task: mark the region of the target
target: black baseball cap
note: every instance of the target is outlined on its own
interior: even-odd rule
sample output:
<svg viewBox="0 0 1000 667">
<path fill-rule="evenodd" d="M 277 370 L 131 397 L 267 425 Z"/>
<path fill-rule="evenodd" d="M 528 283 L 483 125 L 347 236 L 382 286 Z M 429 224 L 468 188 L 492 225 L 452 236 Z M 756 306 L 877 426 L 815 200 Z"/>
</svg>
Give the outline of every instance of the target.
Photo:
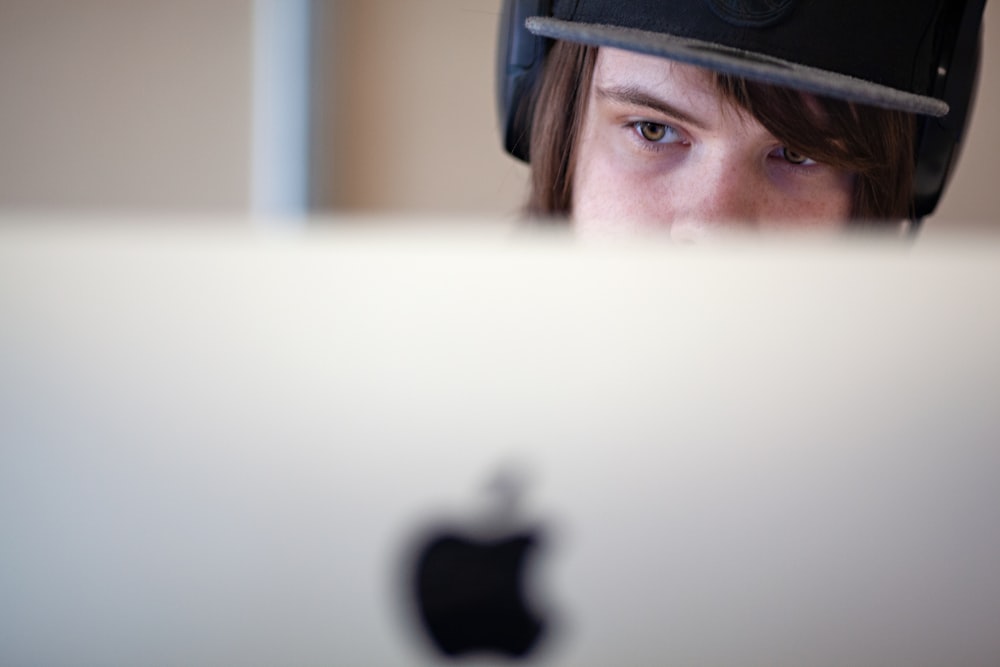
<svg viewBox="0 0 1000 667">
<path fill-rule="evenodd" d="M 666 58 L 754 80 L 879 107 L 939 117 L 948 114 L 949 104 L 930 95 L 938 66 L 937 56 L 943 36 L 939 34 L 940 16 L 949 0 L 615 0 L 555 0 L 551 15 L 528 18 L 526 28 L 538 36 L 590 45 L 613 47 Z"/>
</svg>

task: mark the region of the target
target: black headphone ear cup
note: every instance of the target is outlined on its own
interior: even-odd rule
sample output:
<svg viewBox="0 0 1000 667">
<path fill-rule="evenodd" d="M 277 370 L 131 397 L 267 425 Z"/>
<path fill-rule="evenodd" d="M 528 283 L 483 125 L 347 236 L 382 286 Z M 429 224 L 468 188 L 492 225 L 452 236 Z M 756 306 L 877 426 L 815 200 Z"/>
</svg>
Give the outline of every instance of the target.
<svg viewBox="0 0 1000 667">
<path fill-rule="evenodd" d="M 949 104 L 949 113 L 941 118 L 925 118 L 921 120 L 918 133 L 915 160 L 913 207 L 914 221 L 918 222 L 936 209 L 958 157 L 970 117 L 977 87 L 982 40 L 981 25 L 986 0 L 970 0 L 962 3 L 946 3 L 952 14 L 943 16 L 942 40 L 931 94 Z"/>
<path fill-rule="evenodd" d="M 532 16 L 549 16 L 551 9 L 551 0 L 504 0 L 500 14 L 497 59 L 496 92 L 500 125 L 506 151 L 524 162 L 529 162 L 530 130 L 534 104 L 534 91 L 542 70 L 549 41 L 529 32 L 525 26 L 525 20 Z"/>
</svg>

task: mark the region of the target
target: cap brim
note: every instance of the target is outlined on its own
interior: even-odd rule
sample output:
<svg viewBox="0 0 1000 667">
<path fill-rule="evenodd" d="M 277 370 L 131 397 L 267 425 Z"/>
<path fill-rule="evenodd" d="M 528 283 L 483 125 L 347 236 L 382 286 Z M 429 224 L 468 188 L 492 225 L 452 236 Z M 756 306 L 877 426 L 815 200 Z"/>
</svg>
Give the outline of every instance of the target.
<svg viewBox="0 0 1000 667">
<path fill-rule="evenodd" d="M 792 88 L 810 93 L 883 108 L 939 117 L 946 115 L 950 109 L 943 100 L 899 90 L 842 74 L 805 66 L 758 53 L 733 48 L 725 45 L 666 34 L 600 24 L 578 23 L 547 17 L 531 17 L 526 20 L 526 28 L 535 35 L 589 45 L 619 48 L 645 54 L 658 56 L 753 80 Z"/>
</svg>

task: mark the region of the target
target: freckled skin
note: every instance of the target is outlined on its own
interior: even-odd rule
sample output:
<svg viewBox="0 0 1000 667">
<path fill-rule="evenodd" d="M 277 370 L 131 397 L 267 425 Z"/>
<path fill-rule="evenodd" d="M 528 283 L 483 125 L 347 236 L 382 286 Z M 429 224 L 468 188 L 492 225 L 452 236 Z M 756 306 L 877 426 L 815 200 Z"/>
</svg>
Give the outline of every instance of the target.
<svg viewBox="0 0 1000 667">
<path fill-rule="evenodd" d="M 853 175 L 812 161 L 797 165 L 796 156 L 784 153 L 782 144 L 753 118 L 720 98 L 705 70 L 659 58 L 603 47 L 599 52 L 584 121 L 578 141 L 576 169 L 573 178 L 573 218 L 576 229 L 584 235 L 617 234 L 655 230 L 668 231 L 673 238 L 694 239 L 719 230 L 748 229 L 841 229 L 850 217 Z M 601 91 L 640 91 L 651 99 L 665 101 L 665 111 Z"/>
</svg>

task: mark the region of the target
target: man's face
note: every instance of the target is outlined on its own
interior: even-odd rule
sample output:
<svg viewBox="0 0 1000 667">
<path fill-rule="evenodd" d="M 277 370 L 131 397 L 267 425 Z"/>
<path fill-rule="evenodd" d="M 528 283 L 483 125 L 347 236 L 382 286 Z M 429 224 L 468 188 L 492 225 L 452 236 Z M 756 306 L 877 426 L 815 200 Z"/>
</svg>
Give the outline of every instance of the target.
<svg viewBox="0 0 1000 667">
<path fill-rule="evenodd" d="M 607 48 L 600 49 L 579 141 L 573 184 L 573 219 L 578 232 L 593 234 L 662 229 L 679 238 L 698 238 L 708 232 L 731 227 L 770 228 L 810 227 L 841 228 L 848 219 L 851 207 L 853 175 L 791 152 L 751 116 L 723 99 L 706 71 L 660 58 Z"/>
</svg>

